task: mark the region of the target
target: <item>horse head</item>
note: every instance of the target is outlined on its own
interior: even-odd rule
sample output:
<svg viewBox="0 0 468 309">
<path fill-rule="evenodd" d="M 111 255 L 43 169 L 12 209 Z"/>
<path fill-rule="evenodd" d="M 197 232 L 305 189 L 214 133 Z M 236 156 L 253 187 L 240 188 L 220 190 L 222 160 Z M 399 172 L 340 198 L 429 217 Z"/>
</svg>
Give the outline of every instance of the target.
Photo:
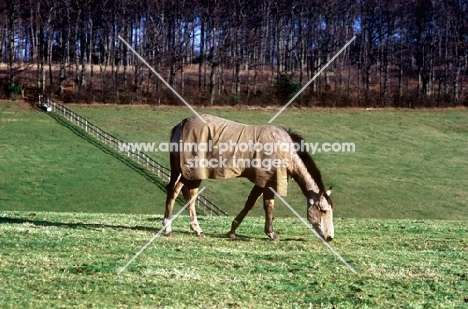
<svg viewBox="0 0 468 309">
<path fill-rule="evenodd" d="M 318 195 L 312 191 L 309 192 L 309 196 L 307 200 L 308 203 L 307 208 L 308 206 L 307 216 L 309 221 L 312 225 L 317 233 L 327 242 L 332 240 L 334 236 L 333 213 L 333 204 L 330 198 L 331 190 L 331 186 L 326 192 L 320 191 Z"/>
</svg>

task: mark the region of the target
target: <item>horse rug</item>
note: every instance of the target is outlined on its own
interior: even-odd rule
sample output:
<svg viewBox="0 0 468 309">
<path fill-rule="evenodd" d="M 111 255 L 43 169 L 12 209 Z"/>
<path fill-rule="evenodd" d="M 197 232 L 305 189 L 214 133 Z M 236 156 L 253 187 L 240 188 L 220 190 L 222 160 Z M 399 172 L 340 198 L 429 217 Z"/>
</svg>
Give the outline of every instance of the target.
<svg viewBox="0 0 468 309">
<path fill-rule="evenodd" d="M 183 120 L 180 129 L 180 138 L 178 146 L 182 176 L 188 180 L 215 179 L 224 179 L 238 177 L 243 177 L 247 178 L 256 185 L 262 187 L 270 186 L 283 196 L 287 196 L 287 167 L 291 160 L 291 152 L 279 147 L 277 130 L 284 130 L 283 128 L 274 126 L 261 126 L 247 125 L 210 115 L 204 114 L 200 116 L 207 122 L 205 124 L 197 115 Z"/>
</svg>

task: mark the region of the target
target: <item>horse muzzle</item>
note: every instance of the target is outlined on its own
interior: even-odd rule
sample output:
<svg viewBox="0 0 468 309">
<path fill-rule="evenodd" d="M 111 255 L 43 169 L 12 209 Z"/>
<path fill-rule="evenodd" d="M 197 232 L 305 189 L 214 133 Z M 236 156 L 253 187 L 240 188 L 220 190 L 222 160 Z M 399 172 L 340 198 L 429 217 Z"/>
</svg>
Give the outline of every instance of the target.
<svg viewBox="0 0 468 309">
<path fill-rule="evenodd" d="M 327 242 L 329 242 L 333 240 L 333 237 L 334 239 L 333 233 L 328 233 L 328 231 L 324 231 L 321 227 L 321 224 L 312 224 L 312 225 L 314 229 L 318 234 L 321 238 Z"/>
</svg>

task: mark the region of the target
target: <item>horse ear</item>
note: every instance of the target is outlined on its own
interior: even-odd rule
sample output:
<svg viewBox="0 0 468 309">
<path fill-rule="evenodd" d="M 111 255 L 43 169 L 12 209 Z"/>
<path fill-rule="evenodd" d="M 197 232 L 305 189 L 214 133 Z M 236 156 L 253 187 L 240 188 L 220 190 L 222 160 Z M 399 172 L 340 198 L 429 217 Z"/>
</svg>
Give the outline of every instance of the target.
<svg viewBox="0 0 468 309">
<path fill-rule="evenodd" d="M 332 190 L 332 186 L 326 191 L 326 195 L 329 196 L 331 195 Z"/>
</svg>

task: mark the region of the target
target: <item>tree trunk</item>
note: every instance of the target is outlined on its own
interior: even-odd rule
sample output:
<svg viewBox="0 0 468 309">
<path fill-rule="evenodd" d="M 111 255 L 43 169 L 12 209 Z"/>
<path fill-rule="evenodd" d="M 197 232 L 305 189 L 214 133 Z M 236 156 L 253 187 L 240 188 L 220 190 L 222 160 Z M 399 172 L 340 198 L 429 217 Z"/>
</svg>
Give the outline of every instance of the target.
<svg viewBox="0 0 468 309">
<path fill-rule="evenodd" d="M 204 18 L 202 15 L 201 20 L 200 39 L 200 50 L 199 59 L 198 78 L 198 86 L 200 93 L 202 90 L 202 85 L 204 86 L 204 84 L 202 84 L 202 81 L 203 75 L 202 77 L 204 62 L 204 57 L 205 50 L 204 52 L 205 42 L 205 25 Z"/>
<path fill-rule="evenodd" d="M 217 66 L 218 66 L 216 62 L 213 62 L 211 67 L 210 82 L 210 106 L 212 106 L 214 101 L 215 92 L 216 82 L 216 76 Z"/>
</svg>

